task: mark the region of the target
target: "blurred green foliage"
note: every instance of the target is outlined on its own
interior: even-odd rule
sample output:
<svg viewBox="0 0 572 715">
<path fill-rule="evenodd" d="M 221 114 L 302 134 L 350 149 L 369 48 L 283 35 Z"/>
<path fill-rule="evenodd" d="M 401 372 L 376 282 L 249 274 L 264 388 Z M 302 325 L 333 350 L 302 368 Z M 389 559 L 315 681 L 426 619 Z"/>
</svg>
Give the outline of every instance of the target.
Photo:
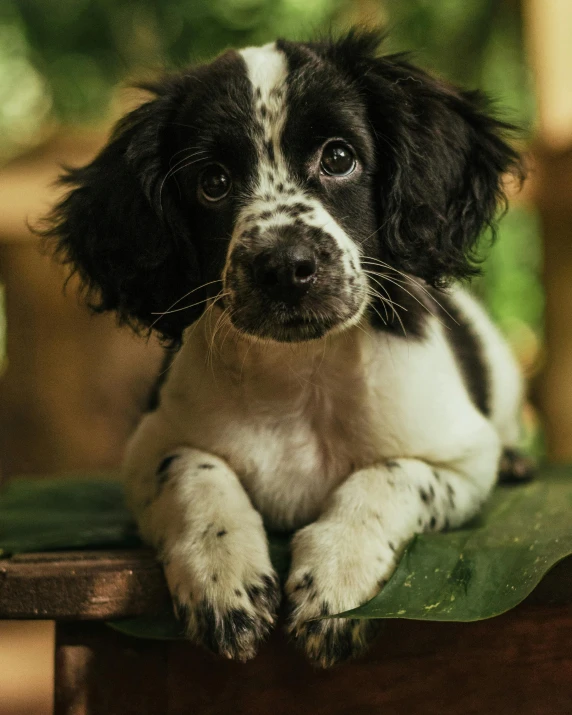
<svg viewBox="0 0 572 715">
<path fill-rule="evenodd" d="M 534 97 L 531 79 L 524 57 L 521 16 L 518 2 L 488 0 L 385 0 L 390 31 L 389 45 L 400 50 L 413 50 L 421 64 L 427 65 L 444 76 L 465 86 L 482 88 L 491 94 L 503 108 L 506 118 L 525 126 L 530 125 L 534 112 Z"/>
<path fill-rule="evenodd" d="M 0 151 L 8 152 L 11 143 L 25 145 L 34 129 L 39 130 L 48 117 L 65 122 L 76 122 L 102 118 L 116 86 L 127 78 L 212 57 L 226 47 L 261 43 L 280 35 L 291 37 L 308 35 L 308 28 L 321 29 L 328 24 L 345 0 L 3 0 L 0 10 L 0 134 Z"/>
<path fill-rule="evenodd" d="M 165 66 L 172 67 L 211 57 L 225 47 L 264 43 L 279 35 L 297 39 L 328 30 L 339 31 L 356 21 L 385 24 L 391 30 L 385 46 L 390 50 L 413 50 L 415 61 L 463 84 L 484 89 L 496 97 L 504 118 L 529 128 L 534 116 L 534 95 L 524 55 L 519 3 L 506 0 L 293 0 L 3 0 L 0 9 L 0 158 L 16 154 L 38 138 L 48 122 L 73 123 L 97 120 L 106 116 L 115 87 L 126 79 L 143 76 Z M 517 206 L 502 220 L 498 245 L 487 262 L 485 274 L 476 287 L 507 332 L 524 363 L 533 362 L 542 330 L 543 295 L 539 279 L 541 251 L 537 219 L 532 209 Z"/>
<path fill-rule="evenodd" d="M 485 0 L 374 0 L 362 8 L 359 0 L 3 0 L 0 6 L 0 141 L 4 146 L 12 140 L 25 144 L 33 126 L 39 127 L 49 117 L 68 123 L 102 118 L 115 86 L 129 77 L 212 57 L 226 47 L 262 43 L 280 36 L 298 38 L 329 30 L 338 31 L 356 20 L 385 24 L 390 30 L 388 49 L 414 49 L 420 62 L 463 84 L 484 87 L 500 98 L 520 122 L 530 120 L 533 111 L 532 94 L 523 56 L 520 18 L 516 3 Z"/>
</svg>

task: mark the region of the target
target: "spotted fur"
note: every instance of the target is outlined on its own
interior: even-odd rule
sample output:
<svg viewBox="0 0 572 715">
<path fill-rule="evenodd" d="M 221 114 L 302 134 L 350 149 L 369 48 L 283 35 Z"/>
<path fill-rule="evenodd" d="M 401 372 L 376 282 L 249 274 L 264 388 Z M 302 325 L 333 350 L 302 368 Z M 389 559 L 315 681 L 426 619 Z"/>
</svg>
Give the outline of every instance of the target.
<svg viewBox="0 0 572 715">
<path fill-rule="evenodd" d="M 124 464 L 127 496 L 144 538 L 157 548 L 178 615 L 188 636 L 215 652 L 240 660 L 250 659 L 275 623 L 281 591 L 270 561 L 265 528 L 293 531 L 291 569 L 284 585 L 290 635 L 313 662 L 325 667 L 362 653 L 376 631 L 375 623 L 330 617 L 368 601 L 387 583 L 407 542 L 417 533 L 458 528 L 477 513 L 494 486 L 501 458 L 503 472 L 529 473 L 517 452 L 522 383 L 510 351 L 480 306 L 452 281 L 477 271 L 472 249 L 482 229 L 493 225 L 496 208 L 503 199 L 502 173 L 518 169 L 518 157 L 504 139 L 510 127 L 491 116 L 485 97 L 441 83 L 398 56 L 376 57 L 374 35 L 354 32 L 336 42 L 277 43 L 225 54 L 210 63 L 154 84 L 155 98 L 124 119 L 102 153 L 89 165 L 66 174 L 72 191 L 55 210 L 51 232 L 60 254 L 78 270 L 94 308 L 113 311 L 136 328 L 156 330 L 174 349 L 151 406 L 129 443 Z M 336 145 L 349 171 L 326 172 L 324 156 Z M 213 197 L 205 193 L 204 172 L 217 170 L 224 191 Z"/>
</svg>

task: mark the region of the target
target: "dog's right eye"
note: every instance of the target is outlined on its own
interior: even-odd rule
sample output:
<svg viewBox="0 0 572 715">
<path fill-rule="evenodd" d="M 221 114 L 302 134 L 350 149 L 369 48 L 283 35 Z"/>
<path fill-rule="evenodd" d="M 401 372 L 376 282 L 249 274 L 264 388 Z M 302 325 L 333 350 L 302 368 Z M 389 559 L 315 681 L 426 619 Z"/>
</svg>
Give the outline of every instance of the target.
<svg viewBox="0 0 572 715">
<path fill-rule="evenodd" d="M 322 152 L 320 166 L 323 173 L 332 177 L 344 177 L 350 175 L 355 170 L 357 163 L 353 149 L 345 142 L 338 140 L 333 140 L 326 144 Z"/>
<path fill-rule="evenodd" d="M 227 171 L 220 164 L 213 164 L 206 167 L 201 173 L 199 180 L 199 189 L 203 198 L 210 202 L 218 201 L 224 198 L 229 193 L 231 186 L 231 179 Z"/>
</svg>

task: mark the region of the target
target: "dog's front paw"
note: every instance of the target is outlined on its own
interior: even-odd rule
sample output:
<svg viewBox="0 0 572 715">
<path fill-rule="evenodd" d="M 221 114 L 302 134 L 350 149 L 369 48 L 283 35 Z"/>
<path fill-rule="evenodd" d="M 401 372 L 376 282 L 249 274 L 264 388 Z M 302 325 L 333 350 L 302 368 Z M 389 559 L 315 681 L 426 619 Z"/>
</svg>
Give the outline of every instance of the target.
<svg viewBox="0 0 572 715">
<path fill-rule="evenodd" d="M 217 654 L 244 662 L 254 657 L 259 645 L 268 635 L 275 622 L 281 594 L 278 579 L 270 563 L 265 542 L 257 545 L 241 538 L 232 543 L 232 536 L 221 527 L 213 527 L 213 538 L 220 542 L 220 548 L 204 548 L 198 553 L 195 545 L 178 543 L 165 562 L 165 572 L 174 602 L 175 610 L 189 638 Z M 256 535 L 251 534 L 252 542 L 256 542 Z"/>
<path fill-rule="evenodd" d="M 378 631 L 379 622 L 372 620 L 328 617 L 362 605 L 376 595 L 383 587 L 394 569 L 395 557 L 393 545 L 380 538 L 353 530 L 345 524 L 323 521 L 307 526 L 295 535 L 292 545 L 292 569 L 286 584 L 289 612 L 287 629 L 293 641 L 304 650 L 309 659 L 318 666 L 325 667 L 356 657 L 365 650 Z"/>
<path fill-rule="evenodd" d="M 190 638 L 218 655 L 244 662 L 254 657 L 261 642 L 265 640 L 274 624 L 280 599 L 280 594 L 277 577 L 273 574 L 261 575 L 256 579 L 233 589 L 229 584 L 223 588 L 232 588 L 232 594 L 219 591 L 193 599 L 192 594 L 185 594 L 181 588 L 174 597 L 176 613 L 185 626 L 186 631 Z"/>
</svg>

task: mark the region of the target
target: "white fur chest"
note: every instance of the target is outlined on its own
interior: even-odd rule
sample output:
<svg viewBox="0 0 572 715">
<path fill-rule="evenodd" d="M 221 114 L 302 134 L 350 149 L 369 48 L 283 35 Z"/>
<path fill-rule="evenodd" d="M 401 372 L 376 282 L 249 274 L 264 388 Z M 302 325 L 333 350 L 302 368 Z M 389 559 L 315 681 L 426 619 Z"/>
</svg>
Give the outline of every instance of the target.
<svg viewBox="0 0 572 715">
<path fill-rule="evenodd" d="M 241 480 L 254 505 L 271 528 L 296 528 L 316 518 L 332 490 L 356 470 L 385 458 L 445 454 L 455 441 L 456 424 L 464 431 L 474 412 L 467 402 L 466 393 L 451 355 L 438 329 L 430 339 L 415 344 L 360 329 L 323 341 L 291 346 L 225 340 L 212 354 L 197 330 L 178 355 L 162 393 L 161 408 L 151 419 L 161 420 L 174 447 L 183 443 L 224 458 Z"/>
<path fill-rule="evenodd" d="M 179 440 L 223 457 L 238 475 L 255 506 L 272 528 L 294 528 L 315 519 L 329 493 L 361 464 L 368 464 L 379 449 L 375 445 L 372 417 L 368 400 L 369 386 L 362 362 L 362 346 L 350 337 L 343 336 L 327 345 L 307 344 L 295 349 L 265 345 L 230 345 L 217 355 L 213 366 L 206 363 L 200 339 L 184 347 L 185 354 L 179 356 L 163 391 L 162 410 L 169 420 L 169 431 L 175 442 Z"/>
<path fill-rule="evenodd" d="M 261 512 L 269 525 L 275 528 L 296 528 L 315 519 L 331 491 L 362 463 L 366 463 L 372 444 L 371 435 L 367 435 L 367 424 L 363 419 L 364 403 L 358 407 L 356 395 L 362 393 L 361 386 L 356 385 L 355 394 L 342 397 L 336 392 L 328 391 L 326 387 L 308 385 L 297 395 L 289 399 L 276 400 L 272 406 L 260 404 L 230 426 L 220 447 L 239 475 L 256 508 Z"/>
</svg>

